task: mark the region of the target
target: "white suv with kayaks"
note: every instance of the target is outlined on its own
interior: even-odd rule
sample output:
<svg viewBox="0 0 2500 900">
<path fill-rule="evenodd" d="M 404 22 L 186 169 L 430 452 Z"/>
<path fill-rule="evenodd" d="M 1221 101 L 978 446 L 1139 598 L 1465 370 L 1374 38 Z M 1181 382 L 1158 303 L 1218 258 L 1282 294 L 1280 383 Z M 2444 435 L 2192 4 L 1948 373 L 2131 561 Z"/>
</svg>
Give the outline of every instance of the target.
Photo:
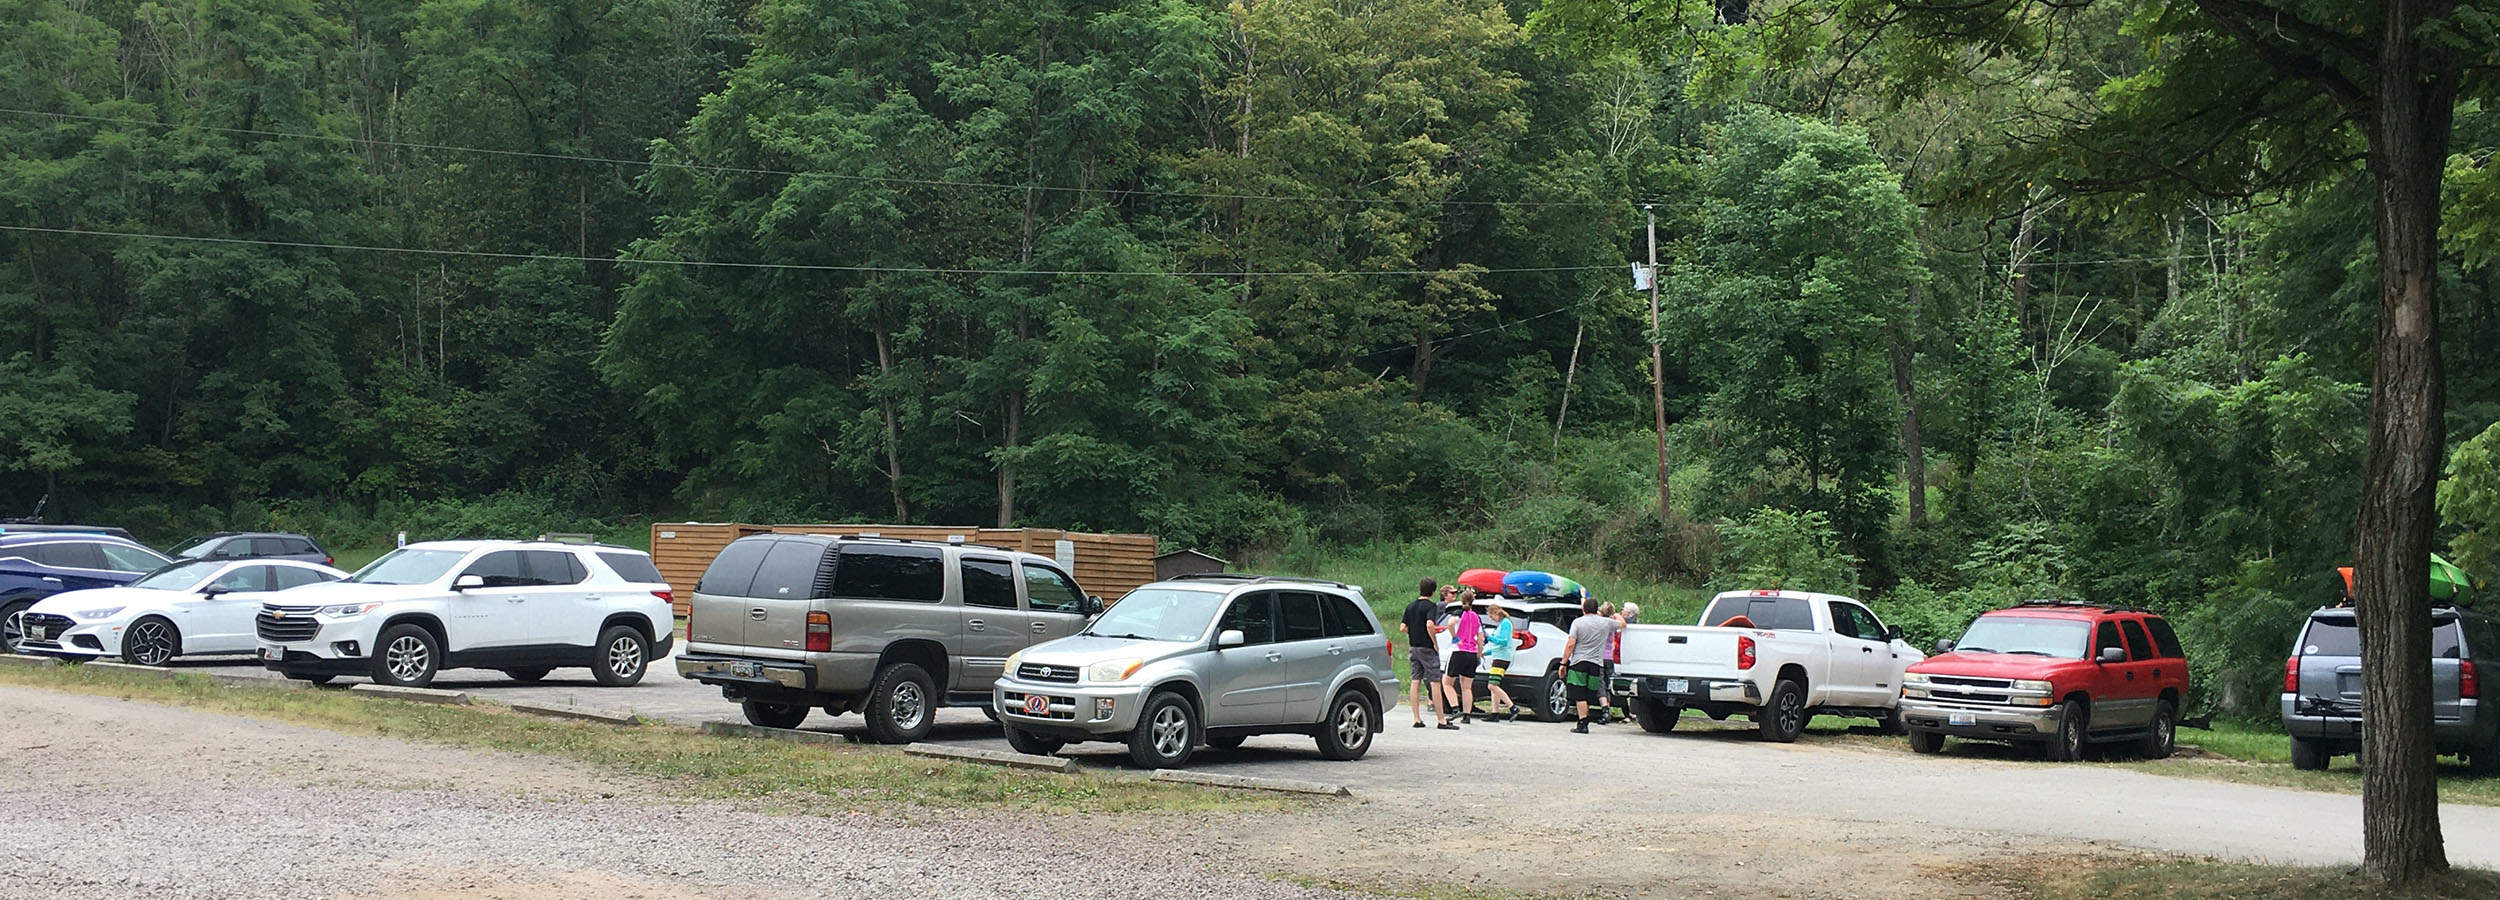
<svg viewBox="0 0 2500 900">
<path fill-rule="evenodd" d="M 262 604 L 293 588 L 339 581 L 348 573 L 317 563 L 287 559 L 190 559 L 160 568 L 125 586 L 63 592 L 41 600 L 23 613 L 20 652 L 74 659 L 116 657 L 137 665 L 162 666 L 178 655 L 251 654 L 257 648 L 254 619 Z"/>
<path fill-rule="evenodd" d="M 384 685 L 422 687 L 446 668 L 496 668 L 516 680 L 534 683 L 558 667 L 588 667 L 601 685 L 626 686 L 640 682 L 651 659 L 667 657 L 674 637 L 670 590 L 645 552 L 625 547 L 543 541 L 443 541 L 412 544 L 387 554 L 344 581 L 298 588 L 263 605 L 255 621 L 262 665 L 296 679 L 320 684 L 340 675 L 362 675 Z"/>
</svg>

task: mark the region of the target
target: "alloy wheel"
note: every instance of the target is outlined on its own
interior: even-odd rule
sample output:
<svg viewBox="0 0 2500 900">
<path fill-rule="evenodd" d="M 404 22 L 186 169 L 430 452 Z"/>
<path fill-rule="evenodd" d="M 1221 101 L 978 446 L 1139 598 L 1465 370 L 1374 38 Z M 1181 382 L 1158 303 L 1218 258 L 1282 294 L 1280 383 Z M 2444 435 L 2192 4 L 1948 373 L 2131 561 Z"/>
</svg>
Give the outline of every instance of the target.
<svg viewBox="0 0 2500 900">
<path fill-rule="evenodd" d="M 156 666 L 163 665 L 175 655 L 174 641 L 169 628 L 161 622 L 151 620 L 144 621 L 133 627 L 127 638 L 131 644 L 131 659 L 140 665 Z"/>
<path fill-rule="evenodd" d="M 1558 721 L 1569 717 L 1572 707 L 1567 691 L 1562 682 L 1562 676 L 1558 673 L 1556 677 L 1549 685 L 1547 692 L 1547 711 L 1550 717 Z"/>
<path fill-rule="evenodd" d="M 386 666 L 395 678 L 405 681 L 413 681 L 421 677 L 429 670 L 431 663 L 430 654 L 423 641 L 413 635 L 403 635 L 391 643 L 386 652 Z"/>
<path fill-rule="evenodd" d="M 901 681 L 892 692 L 891 717 L 897 727 L 904 730 L 916 729 L 927 712 L 927 702 L 918 684 L 910 681 Z"/>
<path fill-rule="evenodd" d="M 1804 713 L 1802 697 L 1798 692 L 1783 693 L 1778 713 L 1780 728 L 1789 733 L 1797 733 L 1802 731 L 1804 724 Z"/>
<path fill-rule="evenodd" d="M 620 636 L 608 646 L 607 661 L 610 672 L 620 678 L 629 678 L 638 673 L 644 664 L 643 654 L 636 638 L 629 636 Z"/>
<path fill-rule="evenodd" d="M 12 614 L 0 619 L 0 648 L 4 648 L 6 652 L 13 654 L 19 652 L 23 634 L 17 614 Z"/>
<path fill-rule="evenodd" d="M 1187 717 L 1179 705 L 1168 705 L 1157 711 L 1152 722 L 1152 738 L 1157 752 L 1168 758 L 1176 757 L 1188 749 L 1189 731 Z"/>
<path fill-rule="evenodd" d="M 1349 748 L 1360 747 L 1368 740 L 1371 728 L 1368 711 L 1361 700 L 1350 698 L 1340 707 L 1335 731 L 1340 745 Z"/>
</svg>

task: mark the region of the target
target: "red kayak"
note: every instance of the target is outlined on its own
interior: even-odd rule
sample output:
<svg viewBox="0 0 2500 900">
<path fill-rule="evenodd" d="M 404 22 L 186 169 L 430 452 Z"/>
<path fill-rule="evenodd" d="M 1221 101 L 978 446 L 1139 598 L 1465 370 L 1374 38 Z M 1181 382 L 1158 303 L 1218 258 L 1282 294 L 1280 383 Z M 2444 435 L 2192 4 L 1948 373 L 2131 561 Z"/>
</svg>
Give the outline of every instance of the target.
<svg viewBox="0 0 2500 900">
<path fill-rule="evenodd" d="M 1508 573 L 1504 571 L 1478 568 L 1466 570 L 1460 574 L 1457 583 L 1462 586 L 1472 588 L 1481 596 L 1500 596 L 1505 594 L 1504 580 Z"/>
</svg>

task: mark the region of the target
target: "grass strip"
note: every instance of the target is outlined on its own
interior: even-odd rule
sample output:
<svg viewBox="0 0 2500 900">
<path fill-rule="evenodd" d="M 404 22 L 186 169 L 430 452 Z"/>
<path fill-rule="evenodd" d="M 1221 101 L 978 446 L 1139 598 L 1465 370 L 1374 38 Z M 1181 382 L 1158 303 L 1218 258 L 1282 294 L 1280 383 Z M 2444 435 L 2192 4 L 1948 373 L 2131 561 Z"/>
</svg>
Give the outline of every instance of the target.
<svg viewBox="0 0 2500 900">
<path fill-rule="evenodd" d="M 2086 857 L 2035 857 L 2028 860 L 1966 865 L 1955 873 L 1964 881 L 1991 886 L 2024 900 L 2281 900 L 2449 900 L 2455 898 L 2500 896 L 2500 873 L 2478 870 L 2454 870 L 2402 890 L 2389 890 L 2362 876 L 2356 867 L 2310 867 L 2163 858 L 2117 859 Z"/>
<path fill-rule="evenodd" d="M 167 678 L 75 666 L 0 669 L 0 685 L 56 690 L 271 719 L 345 733 L 550 756 L 654 779 L 687 798 L 759 800 L 819 808 L 827 798 L 849 806 L 866 801 L 938 807 L 1069 812 L 1234 812 L 1290 808 L 1299 802 L 1280 797 L 1087 773 L 1053 774 L 909 757 L 888 747 L 818 745 L 711 737 L 685 726 L 653 723 L 625 726 L 524 716 L 496 704 L 444 706 L 383 699 L 332 690 L 286 691 L 220 687 L 202 675 L 186 673 Z"/>
</svg>

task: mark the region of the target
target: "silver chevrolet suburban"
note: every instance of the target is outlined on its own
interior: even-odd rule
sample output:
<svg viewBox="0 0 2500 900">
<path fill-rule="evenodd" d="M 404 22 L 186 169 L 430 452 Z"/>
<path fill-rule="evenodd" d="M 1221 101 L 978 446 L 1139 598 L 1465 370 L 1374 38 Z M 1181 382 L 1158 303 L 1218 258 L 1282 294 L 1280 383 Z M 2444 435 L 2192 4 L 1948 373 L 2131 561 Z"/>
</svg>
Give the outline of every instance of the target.
<svg viewBox="0 0 2500 900">
<path fill-rule="evenodd" d="M 816 535 L 755 535 L 734 541 L 710 564 L 691 597 L 686 647 L 675 663 L 681 676 L 719 687 L 756 726 L 795 728 L 817 707 L 834 715 L 862 711 L 870 738 L 882 743 L 908 743 L 926 737 L 941 706 L 989 706 L 992 686 L 1009 656 L 1036 642 L 1074 635 L 1100 607 L 1055 561 L 1037 555 L 979 545 Z"/>
<path fill-rule="evenodd" d="M 1047 755 L 1074 741 L 1125 742 L 1137 765 L 1158 769 L 1184 766 L 1200 743 L 1229 750 L 1256 734 L 1289 733 L 1312 735 L 1325 759 L 1352 760 L 1365 755 L 1381 723 L 1382 698 L 1396 696 L 1391 643 L 1355 587 L 1331 581 L 1227 573 L 1188 576 L 1147 585 L 1129 593 L 1078 636 L 1036 645 L 1012 657 L 993 692 L 1010 744 L 1021 753 Z"/>
<path fill-rule="evenodd" d="M 2296 769 L 2325 770 L 2334 755 L 2361 752 L 2362 672 L 2360 633 L 2354 609 L 2338 607 L 2313 611 L 2287 660 L 2281 714 Z M 2500 716 L 2480 709 L 2480 680 L 2483 675 L 2500 674 L 2500 620 L 2462 607 L 2439 607 L 2431 612 L 2431 696 L 2435 752 L 2462 757 L 2472 775 L 2500 775 Z"/>
</svg>

